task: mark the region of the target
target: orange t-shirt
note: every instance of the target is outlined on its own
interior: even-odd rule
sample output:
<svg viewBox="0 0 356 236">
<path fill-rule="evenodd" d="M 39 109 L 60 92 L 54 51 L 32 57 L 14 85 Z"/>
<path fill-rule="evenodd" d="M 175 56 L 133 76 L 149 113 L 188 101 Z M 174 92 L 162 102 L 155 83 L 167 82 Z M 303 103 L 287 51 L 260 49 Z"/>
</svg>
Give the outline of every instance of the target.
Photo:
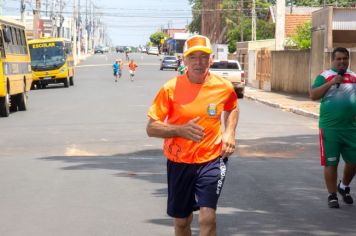
<svg viewBox="0 0 356 236">
<path fill-rule="evenodd" d="M 137 66 L 135 63 L 129 63 L 129 66 L 130 70 L 135 71 L 135 70 Z"/>
<path fill-rule="evenodd" d="M 199 115 L 200 119 L 196 123 L 204 128 L 205 138 L 199 143 L 181 137 L 165 138 L 164 143 L 164 153 L 169 160 L 182 163 L 203 163 L 212 160 L 220 155 L 222 150 L 222 146 L 221 137 L 222 133 L 221 128 L 221 117 L 222 111 L 230 111 L 237 107 L 237 97 L 231 82 L 211 74 L 203 84 L 195 84 L 190 82 L 185 74 L 170 80 L 163 85 L 153 102 L 148 112 L 148 116 L 155 120 L 166 121 L 167 123 L 177 125 L 186 123 Z"/>
</svg>

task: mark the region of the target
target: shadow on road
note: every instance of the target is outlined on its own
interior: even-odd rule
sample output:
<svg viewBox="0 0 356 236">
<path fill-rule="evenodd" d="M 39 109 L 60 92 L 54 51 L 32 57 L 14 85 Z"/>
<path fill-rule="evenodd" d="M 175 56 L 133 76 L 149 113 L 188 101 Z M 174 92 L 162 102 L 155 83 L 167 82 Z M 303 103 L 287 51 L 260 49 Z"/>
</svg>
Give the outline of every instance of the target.
<svg viewBox="0 0 356 236">
<path fill-rule="evenodd" d="M 285 235 L 289 236 L 302 235 L 356 235 L 356 228 L 354 221 L 356 214 L 356 209 L 352 206 L 347 206 L 341 203 L 342 209 L 328 209 L 326 199 L 327 195 L 324 185 L 321 168 L 319 162 L 318 135 L 297 135 L 293 136 L 264 138 L 251 140 L 238 140 L 239 146 L 239 152 L 229 159 L 228 175 L 218 208 L 218 235 L 228 236 L 233 235 Z M 153 183 L 166 183 L 165 159 L 160 148 L 152 150 L 142 150 L 130 153 L 122 153 L 111 156 L 57 156 L 40 158 L 47 161 L 60 161 L 71 165 L 62 168 L 66 171 L 102 169 L 118 171 L 116 177 L 132 178 Z M 151 219 L 149 223 L 161 225 L 172 225 L 171 219 Z M 165 198 L 167 193 L 165 188 L 157 188 L 152 193 L 153 197 Z M 193 225 L 194 236 L 199 233 L 196 219 Z"/>
</svg>

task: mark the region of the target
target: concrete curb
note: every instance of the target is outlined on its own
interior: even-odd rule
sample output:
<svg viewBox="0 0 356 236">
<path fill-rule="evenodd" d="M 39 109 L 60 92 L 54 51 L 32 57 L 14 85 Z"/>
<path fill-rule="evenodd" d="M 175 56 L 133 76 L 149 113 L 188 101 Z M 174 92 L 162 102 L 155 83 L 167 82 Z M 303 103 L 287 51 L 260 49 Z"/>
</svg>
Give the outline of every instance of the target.
<svg viewBox="0 0 356 236">
<path fill-rule="evenodd" d="M 317 119 L 319 118 L 319 114 L 307 111 L 299 108 L 287 106 L 277 103 L 267 100 L 258 98 L 251 95 L 249 95 L 245 93 L 244 96 L 246 98 L 250 100 L 252 100 L 272 107 L 277 108 L 303 116 L 312 118 Z"/>
</svg>

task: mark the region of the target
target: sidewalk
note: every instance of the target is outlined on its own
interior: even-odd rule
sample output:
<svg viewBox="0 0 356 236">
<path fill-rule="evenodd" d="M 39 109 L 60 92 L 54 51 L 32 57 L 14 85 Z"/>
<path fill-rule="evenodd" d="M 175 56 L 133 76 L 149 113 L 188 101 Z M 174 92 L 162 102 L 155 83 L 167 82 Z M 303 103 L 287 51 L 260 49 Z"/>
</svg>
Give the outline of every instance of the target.
<svg viewBox="0 0 356 236">
<path fill-rule="evenodd" d="M 301 115 L 318 119 L 319 117 L 319 113 L 320 101 L 313 101 L 307 96 L 300 95 L 290 94 L 279 92 L 268 92 L 263 90 L 257 89 L 250 87 L 245 87 L 245 98 L 257 101 L 273 107 L 281 109 Z"/>
</svg>

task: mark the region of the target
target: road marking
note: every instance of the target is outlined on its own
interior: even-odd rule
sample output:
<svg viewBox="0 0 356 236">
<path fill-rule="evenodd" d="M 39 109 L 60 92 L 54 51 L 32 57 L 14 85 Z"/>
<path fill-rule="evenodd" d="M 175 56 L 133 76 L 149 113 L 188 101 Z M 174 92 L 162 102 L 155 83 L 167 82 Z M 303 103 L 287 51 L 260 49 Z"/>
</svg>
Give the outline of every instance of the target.
<svg viewBox="0 0 356 236">
<path fill-rule="evenodd" d="M 65 155 L 66 156 L 97 156 L 97 154 L 88 152 L 88 151 L 78 149 L 75 144 L 71 146 L 66 148 Z"/>
</svg>

